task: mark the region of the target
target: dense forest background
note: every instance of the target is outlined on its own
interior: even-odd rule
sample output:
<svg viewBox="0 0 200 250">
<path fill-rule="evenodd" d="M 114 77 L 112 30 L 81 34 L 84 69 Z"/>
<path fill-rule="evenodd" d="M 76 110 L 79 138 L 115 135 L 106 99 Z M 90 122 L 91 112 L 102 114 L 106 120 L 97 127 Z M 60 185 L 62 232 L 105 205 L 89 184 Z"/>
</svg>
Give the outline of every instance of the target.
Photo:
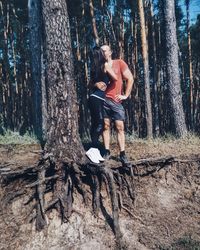
<svg viewBox="0 0 200 250">
<path fill-rule="evenodd" d="M 153 136 L 160 136 L 175 132 L 172 117 L 172 111 L 169 107 L 169 101 L 168 80 L 166 70 L 166 42 L 163 1 L 148 0 L 144 1 L 117 0 L 74 0 L 67 2 L 70 25 L 76 88 L 78 97 L 79 111 L 79 130 L 82 138 L 89 137 L 89 129 L 90 117 L 87 105 L 88 93 L 88 86 L 90 79 L 90 71 L 92 63 L 91 50 L 96 45 L 107 44 L 111 45 L 113 52 L 113 58 L 123 58 L 128 64 L 134 76 L 134 85 L 131 96 L 124 104 L 126 112 L 126 130 L 128 134 L 140 137 Z M 18 131 L 22 134 L 34 131 L 34 115 L 37 111 L 35 104 L 38 100 L 34 95 L 34 80 L 31 71 L 31 54 L 34 50 L 30 42 L 31 24 L 30 24 L 28 0 L 2 0 L 0 4 L 0 128 L 1 135 L 7 130 Z M 175 1 L 178 48 L 180 83 L 183 107 L 187 128 L 191 132 L 200 134 L 200 82 L 199 78 L 200 66 L 200 15 L 191 19 L 190 15 L 198 12 L 194 8 L 199 4 L 198 0 Z M 45 79 L 45 54 L 41 59 L 41 79 Z M 148 93 L 146 91 L 149 87 L 150 102 L 147 102 Z M 39 35 L 44 36 L 43 28 Z M 40 47 L 44 48 L 46 44 L 42 43 Z"/>
<path fill-rule="evenodd" d="M 200 203 L 199 175 L 200 95 L 200 11 L 199 0 L 50 0 L 0 0 L 0 233 L 0 249 L 134 249 L 171 249 L 175 247 L 186 249 L 200 245 L 199 207 Z M 126 152 L 131 162 L 122 165 L 117 155 L 117 144 L 113 143 L 111 151 L 111 159 L 98 164 L 91 162 L 86 156 L 85 151 L 90 145 L 84 141 L 90 137 L 90 115 L 87 103 L 89 92 L 90 73 L 93 65 L 92 50 L 95 45 L 107 44 L 111 46 L 114 58 L 123 58 L 131 69 L 134 79 L 134 85 L 130 97 L 123 102 L 126 113 L 125 133 L 135 140 L 128 140 Z M 21 142 L 8 143 L 7 136 L 7 135 L 24 135 L 31 139 L 28 144 Z M 175 135 L 172 141 L 162 137 L 169 134 Z M 150 138 L 150 140 L 137 140 L 137 138 Z M 33 135 L 37 136 L 39 143 Z"/>
</svg>

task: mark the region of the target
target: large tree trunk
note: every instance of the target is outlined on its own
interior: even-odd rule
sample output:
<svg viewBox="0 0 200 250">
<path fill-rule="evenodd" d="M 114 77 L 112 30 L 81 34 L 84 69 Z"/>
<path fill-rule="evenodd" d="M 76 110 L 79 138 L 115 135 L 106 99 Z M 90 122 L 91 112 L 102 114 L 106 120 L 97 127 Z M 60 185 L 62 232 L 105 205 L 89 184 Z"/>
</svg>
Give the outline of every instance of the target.
<svg viewBox="0 0 200 250">
<path fill-rule="evenodd" d="M 43 19 L 45 44 L 44 51 L 44 57 L 46 61 L 45 69 L 46 77 L 46 89 L 47 93 L 46 97 L 47 101 L 47 129 L 45 151 L 46 152 L 40 162 L 37 175 L 39 184 L 37 185 L 36 228 L 40 230 L 47 226 L 47 221 L 45 213 L 47 205 L 45 197 L 46 188 L 45 181 L 48 169 L 52 167 L 55 174 L 52 178 L 56 176 L 56 180 L 54 184 L 51 204 L 55 204 L 62 217 L 62 221 L 66 221 L 72 212 L 72 180 L 69 174 L 69 168 L 75 165 L 83 163 L 84 155 L 84 151 L 80 139 L 78 131 L 78 110 L 77 99 L 74 81 L 74 71 L 73 67 L 71 43 L 69 21 L 66 4 L 66 0 L 42 0 L 42 15 Z M 41 51 L 38 49 L 38 63 L 41 64 Z M 45 92 L 44 88 L 40 87 L 41 91 Z M 32 7 L 34 6 L 34 2 L 32 2 Z M 35 7 L 39 8 L 39 4 Z"/>
<path fill-rule="evenodd" d="M 34 116 L 33 121 L 33 125 L 35 133 L 42 143 L 46 138 L 46 117 L 47 109 L 45 99 L 46 101 L 46 96 L 45 81 L 42 81 L 43 72 L 42 67 L 42 31 L 41 33 L 42 28 L 41 21 L 42 23 L 41 16 L 41 0 L 29 0 L 28 6 L 29 10 L 29 17 L 30 37 L 31 59 L 32 84 L 33 106 L 33 112 Z"/>
<path fill-rule="evenodd" d="M 69 20 L 67 10 L 66 1 L 62 0 L 42 0 L 42 11 L 45 31 L 46 47 L 46 68 L 47 90 L 47 107 L 48 111 L 47 124 L 47 142 L 46 147 L 47 151 L 51 152 L 55 157 L 65 159 L 70 159 L 79 163 L 83 155 L 83 150 L 78 131 L 78 118 L 77 114 L 78 112 L 77 97 L 75 88 L 73 63 L 72 56 Z"/>
<path fill-rule="evenodd" d="M 179 69 L 178 62 L 178 47 L 176 31 L 176 24 L 175 11 L 174 0 L 168 1 L 169 0 L 164 0 L 164 18 L 165 22 L 166 42 L 166 59 L 168 83 L 169 93 L 169 97 L 171 109 L 171 115 L 174 123 L 174 127 L 176 135 L 179 136 L 184 136 L 187 132 L 184 115 L 182 101 L 180 83 Z"/>
<path fill-rule="evenodd" d="M 6 1 L 0 1 L 0 10 L 2 18 L 3 32 L 2 50 L 3 58 L 2 70 L 3 76 L 3 82 L 5 86 L 5 114 L 4 125 L 6 129 L 10 129 L 12 130 L 14 129 L 13 118 L 13 98 L 14 100 L 13 93 L 13 88 L 11 82 L 11 71 L 9 61 L 9 51 L 8 53 L 9 48 L 8 44 L 9 36 L 10 16 L 9 13 L 10 6 L 8 2 Z"/>
<path fill-rule="evenodd" d="M 142 54 L 144 69 L 144 78 L 145 92 L 146 108 L 145 106 L 146 111 L 146 115 L 147 133 L 147 137 L 152 137 L 153 135 L 152 116 L 152 109 L 150 93 L 150 86 L 149 67 L 148 48 L 146 33 L 145 26 L 145 22 L 144 9 L 143 2 L 142 0 L 138 0 L 138 10 L 140 23 L 141 35 L 142 50 Z"/>
</svg>

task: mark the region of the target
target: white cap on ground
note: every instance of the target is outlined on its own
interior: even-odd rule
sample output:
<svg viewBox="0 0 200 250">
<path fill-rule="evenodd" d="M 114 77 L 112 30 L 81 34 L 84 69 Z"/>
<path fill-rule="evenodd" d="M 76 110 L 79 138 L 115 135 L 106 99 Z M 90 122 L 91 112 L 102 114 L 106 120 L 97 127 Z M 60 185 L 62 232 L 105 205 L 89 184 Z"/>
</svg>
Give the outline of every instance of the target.
<svg viewBox="0 0 200 250">
<path fill-rule="evenodd" d="M 99 161 L 104 161 L 104 159 L 101 155 L 99 149 L 95 148 L 90 148 L 86 153 L 87 156 L 92 162 L 97 164 L 101 162 Z"/>
<path fill-rule="evenodd" d="M 95 148 L 90 148 L 86 153 L 86 155 L 92 162 L 97 164 L 100 163 L 98 155 L 96 154 L 96 150 L 93 149 Z"/>
<path fill-rule="evenodd" d="M 96 154 L 99 160 L 99 161 L 103 161 L 106 160 L 102 157 L 98 148 L 94 148 L 93 150 Z"/>
</svg>

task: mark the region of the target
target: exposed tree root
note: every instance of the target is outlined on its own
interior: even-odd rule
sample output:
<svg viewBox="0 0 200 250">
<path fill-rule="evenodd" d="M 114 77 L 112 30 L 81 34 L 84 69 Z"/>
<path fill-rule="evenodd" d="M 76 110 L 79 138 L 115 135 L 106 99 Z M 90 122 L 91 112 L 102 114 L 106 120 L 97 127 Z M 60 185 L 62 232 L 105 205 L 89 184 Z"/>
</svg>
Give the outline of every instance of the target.
<svg viewBox="0 0 200 250">
<path fill-rule="evenodd" d="M 112 171 L 107 167 L 106 166 L 103 170 L 103 172 L 105 175 L 108 181 L 110 194 L 111 201 L 112 207 L 113 223 L 115 235 L 116 235 L 117 243 L 120 247 L 121 249 L 122 243 L 122 235 L 119 224 L 119 218 L 118 203 L 117 194 L 115 185 Z"/>
<path fill-rule="evenodd" d="M 74 212 L 80 213 L 73 209 L 73 195 L 76 190 L 82 195 L 84 204 L 88 207 L 90 193 L 88 187 L 90 187 L 92 194 L 92 205 L 95 217 L 99 216 L 101 210 L 103 214 L 107 213 L 103 205 L 104 200 L 102 197 L 102 187 L 106 187 L 107 194 L 109 194 L 112 212 L 112 216 L 108 215 L 107 217 L 111 218 L 111 222 L 105 217 L 112 229 L 116 237 L 116 241 L 119 249 L 123 249 L 123 236 L 121 232 L 119 220 L 119 210 L 124 210 L 135 219 L 142 222 L 140 218 L 135 215 L 131 210 L 135 200 L 134 180 L 142 176 L 151 175 L 163 168 L 163 167 L 168 166 L 174 162 L 178 162 L 182 161 L 171 156 L 153 159 L 153 158 L 139 160 L 132 162 L 127 166 L 119 167 L 110 166 L 109 162 L 97 165 L 89 162 L 83 165 L 79 165 L 69 160 L 64 162 L 60 161 L 54 162 L 52 155 L 45 154 L 41 159 L 37 165 L 13 169 L 13 163 L 0 164 L 0 173 L 2 185 L 8 184 L 14 179 L 21 179 L 26 180 L 26 184 L 17 191 L 7 195 L 2 201 L 5 207 L 19 196 L 24 195 L 29 190 L 35 191 L 28 199 L 23 205 L 27 204 L 32 200 L 36 201 L 33 207 L 35 211 L 31 214 L 30 221 L 36 220 L 36 229 L 41 230 L 48 225 L 48 218 L 47 211 L 56 207 L 60 215 L 63 222 L 67 222 L 73 211 Z M 50 193 L 51 200 L 46 200 L 46 193 Z M 200 159 L 191 159 L 192 163 L 194 161 L 200 162 Z"/>
<path fill-rule="evenodd" d="M 37 201 L 38 199 L 37 206 L 37 210 L 36 225 L 36 229 L 38 230 L 42 230 L 46 225 L 47 227 L 47 221 L 45 213 L 45 201 L 44 197 L 45 187 L 44 181 L 45 177 L 45 170 L 46 169 L 42 168 L 38 171 L 38 183 L 36 191 L 37 195 Z"/>
</svg>

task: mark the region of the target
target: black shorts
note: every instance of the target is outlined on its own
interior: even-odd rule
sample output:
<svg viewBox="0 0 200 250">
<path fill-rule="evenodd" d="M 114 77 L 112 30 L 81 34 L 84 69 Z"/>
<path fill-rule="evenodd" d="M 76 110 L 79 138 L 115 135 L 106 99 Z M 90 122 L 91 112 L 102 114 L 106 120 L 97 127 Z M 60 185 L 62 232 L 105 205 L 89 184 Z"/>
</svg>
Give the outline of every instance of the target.
<svg viewBox="0 0 200 250">
<path fill-rule="evenodd" d="M 104 102 L 104 115 L 103 113 L 104 118 L 108 118 L 113 120 L 116 121 L 116 120 L 123 121 L 125 120 L 125 112 L 124 108 L 121 103 L 118 103 L 114 101 L 111 99 L 106 98 Z"/>
</svg>

